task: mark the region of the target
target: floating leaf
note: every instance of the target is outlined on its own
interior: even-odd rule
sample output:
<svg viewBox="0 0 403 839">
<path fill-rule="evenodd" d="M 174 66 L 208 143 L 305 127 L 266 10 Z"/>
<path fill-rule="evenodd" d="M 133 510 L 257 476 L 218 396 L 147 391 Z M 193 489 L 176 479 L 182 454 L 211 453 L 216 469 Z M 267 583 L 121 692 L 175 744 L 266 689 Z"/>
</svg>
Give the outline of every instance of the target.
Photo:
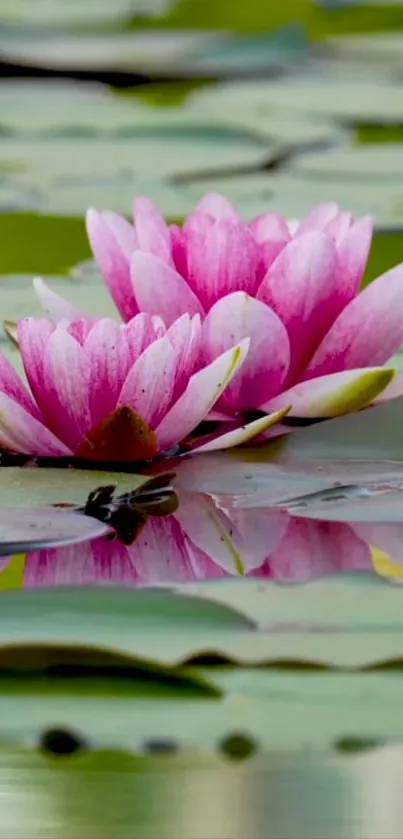
<svg viewBox="0 0 403 839">
<path fill-rule="evenodd" d="M 14 507 L 29 508 L 33 506 L 59 504 L 65 503 L 80 506 L 84 505 L 90 493 L 98 486 L 108 483 L 116 486 L 116 494 L 131 493 L 137 488 L 139 489 L 147 484 L 148 475 L 126 474 L 118 472 L 63 468 L 40 468 L 0 467 L 0 505 L 5 508 Z"/>
<path fill-rule="evenodd" d="M 22 514 L 21 508 L 8 508 L 0 509 L 0 555 L 9 555 L 14 553 L 73 544 L 96 538 L 105 534 L 109 529 L 108 525 L 87 516 L 67 510 L 56 508 L 25 509 Z"/>
</svg>

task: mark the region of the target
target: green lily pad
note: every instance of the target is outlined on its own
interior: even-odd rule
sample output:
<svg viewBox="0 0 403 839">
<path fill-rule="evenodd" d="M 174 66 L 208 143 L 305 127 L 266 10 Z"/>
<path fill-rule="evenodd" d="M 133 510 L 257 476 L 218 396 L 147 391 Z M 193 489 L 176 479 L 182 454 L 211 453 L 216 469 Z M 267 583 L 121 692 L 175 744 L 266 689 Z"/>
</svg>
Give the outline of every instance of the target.
<svg viewBox="0 0 403 839">
<path fill-rule="evenodd" d="M 112 5 L 106 0 L 95 0 L 90 4 L 83 4 L 78 0 L 74 0 L 67 5 L 63 5 L 54 0 L 36 0 L 35 4 L 27 0 L 5 0 L 0 11 L 0 19 L 2 23 L 21 23 L 25 25 L 57 26 L 64 27 L 68 25 L 107 24 L 127 19 L 135 13 L 147 13 L 148 15 L 160 13 L 167 7 L 169 0 L 125 0 L 119 0 Z"/>
<path fill-rule="evenodd" d="M 332 420 L 299 430 L 296 434 L 289 435 L 274 445 L 277 456 L 286 461 L 294 457 L 328 460 L 379 461 L 389 461 L 391 472 L 400 465 L 392 461 L 401 461 L 403 453 L 402 425 L 403 421 L 403 398 L 398 398 L 359 413 Z"/>
<path fill-rule="evenodd" d="M 324 177 L 328 179 L 350 178 L 358 184 L 361 179 L 366 180 L 370 179 L 371 183 L 392 181 L 396 180 L 396 173 L 403 169 L 403 147 L 395 143 L 387 144 L 374 144 L 327 151 L 320 154 L 300 156 L 293 159 L 292 168 L 312 177 Z"/>
<path fill-rule="evenodd" d="M 28 508 L 21 515 L 21 508 L 1 508 L 0 513 L 0 556 L 8 555 L 29 550 L 36 550 L 75 544 L 99 537 L 108 532 L 108 527 L 96 519 L 74 512 L 60 509 Z"/>
<path fill-rule="evenodd" d="M 398 184 L 391 179 L 383 182 L 359 180 L 359 186 L 347 176 L 338 178 L 323 176 L 315 180 L 306 173 L 295 169 L 282 168 L 275 172 L 238 175 L 229 170 L 227 175 L 214 178 L 210 175 L 199 181 L 195 180 L 187 185 L 192 204 L 199 200 L 205 192 L 215 189 L 222 192 L 237 204 L 246 218 L 251 218 L 267 211 L 277 211 L 289 218 L 302 218 L 318 204 L 333 200 L 352 211 L 356 216 L 373 215 L 380 232 L 393 230 L 400 231 L 403 224 L 403 206 Z M 385 245 L 385 262 L 388 262 L 387 249 Z M 308 159 L 312 159 L 316 156 L 311 153 Z"/>
<path fill-rule="evenodd" d="M 179 65 L 190 59 L 195 50 L 202 50 L 204 45 L 211 45 L 214 38 L 218 42 L 222 36 L 218 33 L 213 35 L 195 31 L 176 31 L 167 32 L 155 30 L 137 33 L 128 31 L 107 31 L 98 33 L 93 31 L 80 31 L 76 32 L 56 31 L 49 38 L 49 33 L 40 29 L 33 39 L 31 30 L 10 30 L 5 27 L 0 34 L 0 44 L 4 58 L 13 62 L 50 67 L 57 70 L 78 67 L 82 70 L 102 69 L 132 73 L 141 72 L 152 72 L 157 73 L 168 68 L 173 70 L 176 56 Z"/>
<path fill-rule="evenodd" d="M 163 182 L 165 177 L 198 171 L 210 158 L 213 168 L 222 165 L 257 165 L 268 157 L 264 144 L 225 129 L 207 127 L 191 131 L 158 129 L 136 133 L 126 138 L 93 138 L 26 141 L 26 139 L 0 140 L 0 167 L 6 170 L 0 191 L 0 206 L 4 209 L 23 207 L 62 214 L 80 214 L 93 205 L 130 213 L 134 194 L 148 194 L 161 205 L 161 209 L 179 216 L 184 210 L 184 200 L 180 189 Z M 191 208 L 187 199 L 185 209 Z"/>
<path fill-rule="evenodd" d="M 1 754 L 3 824 L 5 835 L 37 839 L 45 835 L 59 839 L 80 834 L 88 839 L 109 839 L 113 836 L 138 836 L 142 839 L 198 839 L 203 836 L 237 839 L 252 826 L 254 839 L 302 839 L 309 837 L 332 839 L 338 835 L 349 835 L 351 824 L 360 836 L 370 836 L 376 827 L 379 836 L 400 836 L 403 828 L 403 814 L 399 791 L 399 779 L 403 764 L 402 748 L 392 747 L 357 754 L 310 754 L 306 753 L 258 755 L 252 760 L 234 762 L 227 756 L 194 755 L 130 757 L 116 751 L 92 753 L 80 752 L 66 759 L 52 760 L 51 756 L 5 747 Z M 368 736 L 361 740 L 363 747 L 372 739 Z M 314 730 L 311 715 L 308 731 Z M 360 738 L 356 738 L 356 748 L 359 752 Z M 374 813 L 374 796 L 378 805 Z"/>
<path fill-rule="evenodd" d="M 312 581 L 302 587 L 284 583 L 275 583 L 247 578 L 239 585 L 236 579 L 210 581 L 187 586 L 186 591 L 190 594 L 205 597 L 211 601 L 229 606 L 240 611 L 267 631 L 275 633 L 274 645 L 283 643 L 280 634 L 294 633 L 299 629 L 302 635 L 317 630 L 322 636 L 322 641 L 330 640 L 327 633 L 350 633 L 352 637 L 359 633 L 393 632 L 399 628 L 403 620 L 401 614 L 401 588 L 386 584 L 373 575 L 360 573 Z M 371 656 L 371 650 L 367 649 L 369 661 Z M 352 647 L 356 643 L 351 636 Z M 339 638 L 334 639 L 336 648 Z M 316 638 L 311 638 L 313 645 Z"/>
<path fill-rule="evenodd" d="M 297 112 L 301 111 L 317 115 L 331 117 L 347 122 L 354 123 L 358 120 L 376 118 L 384 122 L 400 120 L 402 115 L 401 90 L 398 82 L 379 78 L 375 86 L 374 80 L 359 79 L 355 80 L 326 71 L 326 65 L 322 65 L 323 73 L 290 75 L 281 79 L 269 81 L 261 92 L 266 108 L 275 107 Z"/>
<path fill-rule="evenodd" d="M 5 467 L 0 469 L 0 503 L 2 507 L 27 507 L 67 503 L 78 505 L 84 504 L 90 492 L 100 486 L 112 484 L 117 486 L 117 495 L 137 489 L 148 481 L 148 476 L 115 472 L 76 469 L 36 468 Z"/>
<path fill-rule="evenodd" d="M 400 589 L 373 577 L 328 578 L 305 586 L 279 585 L 248 579 L 238 586 L 228 579 L 219 583 L 189 584 L 174 592 L 168 589 L 67 588 L 12 591 L 3 593 L 0 626 L 3 644 L 25 645 L 28 636 L 32 644 L 82 645 L 96 647 L 171 666 L 195 663 L 206 656 L 223 658 L 242 664 L 277 664 L 282 661 L 294 666 L 305 665 L 348 669 L 367 668 L 402 660 L 401 634 L 402 630 Z"/>
<path fill-rule="evenodd" d="M 33 674 L 28 678 L 3 675 L 0 693 L 0 742 L 36 746 L 52 725 L 56 710 L 59 730 L 74 733 L 84 744 L 88 743 L 92 749 L 118 749 L 137 754 L 145 750 L 147 743 L 166 744 L 166 750 L 213 753 L 239 731 L 258 751 L 330 750 L 338 742 L 354 734 L 357 741 L 371 738 L 376 742 L 403 740 L 403 723 L 400 711 L 403 695 L 401 675 L 395 674 L 346 674 L 302 672 L 298 674 L 274 670 L 214 667 L 183 675 L 161 669 L 158 678 L 140 670 L 131 679 L 88 677 L 71 679 L 54 676 L 42 678 Z M 218 694 L 221 690 L 224 698 L 213 700 L 213 687 L 208 694 L 209 679 Z M 380 708 L 387 706 L 388 714 L 379 714 Z M 309 725 L 314 712 L 315 726 Z"/>
</svg>

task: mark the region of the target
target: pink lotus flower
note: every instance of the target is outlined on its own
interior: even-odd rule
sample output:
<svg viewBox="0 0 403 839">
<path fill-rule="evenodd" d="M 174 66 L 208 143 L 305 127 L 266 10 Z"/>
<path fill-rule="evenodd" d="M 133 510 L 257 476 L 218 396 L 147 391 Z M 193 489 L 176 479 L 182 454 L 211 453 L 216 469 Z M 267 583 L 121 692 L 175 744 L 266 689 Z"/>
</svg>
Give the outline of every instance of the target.
<svg viewBox="0 0 403 839">
<path fill-rule="evenodd" d="M 200 317 L 185 315 L 166 328 L 160 319 L 143 313 L 136 316 L 126 326 L 104 318 L 94 324 L 87 318 L 57 325 L 46 319 L 26 318 L 18 324 L 18 341 L 31 394 L 27 389 L 8 360 L 0 354 L 0 446 L 2 450 L 45 456 L 75 456 L 91 459 L 129 462 L 148 459 L 175 446 L 192 432 L 207 415 L 245 359 L 249 341 L 243 340 L 205 365 L 200 365 L 201 329 Z M 258 433 L 267 425 L 267 417 L 223 436 L 220 445 L 216 439 L 213 445 L 218 448 L 234 445 Z M 279 417 L 275 414 L 269 424 Z"/>
<path fill-rule="evenodd" d="M 203 318 L 203 352 L 206 363 L 247 336 L 252 340 L 247 360 L 219 401 L 220 419 L 257 409 L 268 412 L 292 404 L 290 417 L 321 418 L 347 413 L 370 404 L 389 384 L 395 371 L 381 369 L 403 343 L 403 264 L 388 272 L 358 294 L 372 239 L 371 218 L 355 219 L 332 202 L 315 208 L 302 222 L 288 221 L 275 212 L 263 214 L 246 225 L 235 208 L 223 195 L 207 194 L 185 220 L 183 226 L 167 225 L 154 204 L 144 197 L 134 203 L 134 226 L 114 213 L 88 210 L 87 229 L 93 253 L 113 298 L 125 321 L 139 311 L 161 316 L 168 326 L 184 312 Z M 384 394 L 384 398 L 403 394 L 403 383 L 399 380 Z"/>
</svg>

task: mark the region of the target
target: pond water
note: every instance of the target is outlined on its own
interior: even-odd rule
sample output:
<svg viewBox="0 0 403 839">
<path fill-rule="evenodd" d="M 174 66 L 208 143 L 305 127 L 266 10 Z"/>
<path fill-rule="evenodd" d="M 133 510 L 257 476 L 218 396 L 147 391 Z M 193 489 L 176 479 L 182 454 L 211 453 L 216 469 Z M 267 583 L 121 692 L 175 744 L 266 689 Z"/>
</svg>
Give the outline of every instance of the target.
<svg viewBox="0 0 403 839">
<path fill-rule="evenodd" d="M 187 839 L 306 839 L 346 837 L 399 838 L 403 825 L 399 779 L 402 767 L 403 543 L 403 399 L 364 412 L 294 430 L 277 441 L 221 453 L 176 456 L 133 468 L 65 468 L 66 463 L 24 462 L 2 456 L 0 471 L 0 791 L 6 836 L 15 837 Z M 0 7 L 0 241 L 1 350 L 22 371 L 13 325 L 21 317 L 42 313 L 31 280 L 39 275 L 80 310 L 97 317 L 117 313 L 94 262 L 85 232 L 84 213 L 91 206 L 131 216 L 134 195 L 150 195 L 170 222 L 181 221 L 207 191 L 224 192 L 247 220 L 269 210 L 300 219 L 317 204 L 333 200 L 357 215 L 372 214 L 377 226 L 363 285 L 403 260 L 403 3 L 399 0 L 289 0 L 270 5 L 260 0 L 128 0 L 61 3 L 57 0 L 11 0 Z M 402 352 L 392 362 L 402 370 Z"/>
</svg>

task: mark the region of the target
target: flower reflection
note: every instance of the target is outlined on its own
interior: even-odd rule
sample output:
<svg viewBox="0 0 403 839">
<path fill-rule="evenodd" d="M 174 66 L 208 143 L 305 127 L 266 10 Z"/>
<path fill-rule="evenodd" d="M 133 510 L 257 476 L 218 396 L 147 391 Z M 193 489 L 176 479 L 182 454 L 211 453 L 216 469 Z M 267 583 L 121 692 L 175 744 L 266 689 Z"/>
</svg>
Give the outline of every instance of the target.
<svg viewBox="0 0 403 839">
<path fill-rule="evenodd" d="M 179 497 L 179 507 L 174 513 L 165 517 L 150 517 L 132 545 L 123 545 L 116 536 L 111 534 L 83 543 L 55 549 L 35 551 L 26 556 L 24 582 L 27 587 L 67 585 L 112 584 L 138 587 L 189 582 L 219 577 L 243 575 L 282 581 L 303 582 L 314 578 L 350 571 L 373 571 L 372 547 L 376 546 L 393 555 L 393 549 L 400 544 L 395 525 L 389 532 L 384 525 L 355 525 L 347 523 L 317 521 L 294 516 L 277 508 L 243 509 L 224 507 L 219 497 L 196 493 L 182 493 Z"/>
</svg>

